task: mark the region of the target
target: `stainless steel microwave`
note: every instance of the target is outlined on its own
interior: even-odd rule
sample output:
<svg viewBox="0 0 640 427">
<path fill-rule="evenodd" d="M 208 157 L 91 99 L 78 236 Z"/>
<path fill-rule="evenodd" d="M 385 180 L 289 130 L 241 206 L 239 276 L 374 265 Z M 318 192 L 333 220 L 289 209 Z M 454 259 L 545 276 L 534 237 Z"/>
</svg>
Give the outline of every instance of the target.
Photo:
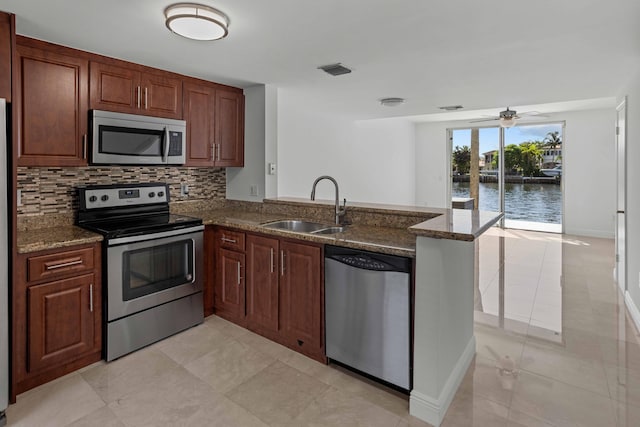
<svg viewBox="0 0 640 427">
<path fill-rule="evenodd" d="M 169 119 L 96 110 L 91 110 L 91 119 L 92 138 L 91 145 L 91 164 L 104 165 L 181 165 L 185 163 L 186 157 L 186 122 L 182 120 Z"/>
</svg>

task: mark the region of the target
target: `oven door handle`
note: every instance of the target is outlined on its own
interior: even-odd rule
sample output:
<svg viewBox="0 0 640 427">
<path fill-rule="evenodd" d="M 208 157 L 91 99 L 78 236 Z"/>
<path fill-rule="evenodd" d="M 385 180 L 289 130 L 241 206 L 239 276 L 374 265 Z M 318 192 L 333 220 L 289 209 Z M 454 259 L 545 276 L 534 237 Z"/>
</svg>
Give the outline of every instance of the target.
<svg viewBox="0 0 640 427">
<path fill-rule="evenodd" d="M 108 240 L 108 246 L 113 246 L 117 245 L 122 244 L 152 240 L 167 237 L 183 235 L 189 234 L 194 232 L 198 232 L 204 230 L 204 225 L 199 225 L 197 226 L 191 227 L 150 234 L 131 236 L 119 238 L 112 239 Z"/>
</svg>

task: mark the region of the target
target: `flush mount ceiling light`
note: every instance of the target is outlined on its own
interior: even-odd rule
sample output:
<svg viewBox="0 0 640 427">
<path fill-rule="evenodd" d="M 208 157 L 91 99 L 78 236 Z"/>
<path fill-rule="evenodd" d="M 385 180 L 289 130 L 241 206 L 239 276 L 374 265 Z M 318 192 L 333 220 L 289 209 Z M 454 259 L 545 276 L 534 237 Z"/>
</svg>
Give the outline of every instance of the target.
<svg viewBox="0 0 640 427">
<path fill-rule="evenodd" d="M 405 99 L 396 97 L 392 97 L 388 98 L 384 98 L 379 100 L 380 104 L 384 106 L 391 107 L 399 106 L 405 102 Z"/>
<path fill-rule="evenodd" d="M 184 37 L 195 40 L 204 40 L 208 41 L 221 39 L 227 36 L 228 32 L 229 18 L 222 12 L 209 6 L 192 3 L 179 3 L 168 6 L 165 10 L 166 24 L 168 29 L 177 34 Z"/>
</svg>

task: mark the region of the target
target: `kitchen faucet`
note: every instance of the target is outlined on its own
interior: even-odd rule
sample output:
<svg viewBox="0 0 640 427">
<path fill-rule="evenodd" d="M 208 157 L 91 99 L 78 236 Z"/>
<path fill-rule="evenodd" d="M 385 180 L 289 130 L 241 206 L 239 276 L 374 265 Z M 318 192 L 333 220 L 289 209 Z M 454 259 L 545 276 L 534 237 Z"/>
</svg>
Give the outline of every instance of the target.
<svg viewBox="0 0 640 427">
<path fill-rule="evenodd" d="M 324 175 L 317 178 L 314 182 L 312 187 L 311 196 L 311 201 L 315 200 L 316 187 L 319 181 L 326 179 L 330 180 L 335 186 L 335 224 L 340 226 L 341 222 L 340 220 L 346 213 L 346 198 L 344 199 L 344 203 L 342 208 L 340 208 L 339 201 L 339 190 L 337 181 L 331 176 Z"/>
</svg>

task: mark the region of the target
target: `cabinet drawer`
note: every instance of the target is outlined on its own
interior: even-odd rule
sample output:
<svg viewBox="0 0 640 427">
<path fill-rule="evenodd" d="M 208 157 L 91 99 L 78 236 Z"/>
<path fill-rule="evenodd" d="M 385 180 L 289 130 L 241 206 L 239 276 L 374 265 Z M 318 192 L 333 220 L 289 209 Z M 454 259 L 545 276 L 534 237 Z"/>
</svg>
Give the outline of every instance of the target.
<svg viewBox="0 0 640 427">
<path fill-rule="evenodd" d="M 218 243 L 221 248 L 234 249 L 240 251 L 245 251 L 245 233 L 236 231 L 232 231 L 227 229 L 219 229 L 217 236 Z"/>
<path fill-rule="evenodd" d="M 71 274 L 75 274 L 94 269 L 94 248 L 90 247 L 81 249 L 73 250 L 38 256 L 29 257 L 27 260 L 27 269 L 28 275 L 27 280 L 30 282 Z"/>
</svg>

